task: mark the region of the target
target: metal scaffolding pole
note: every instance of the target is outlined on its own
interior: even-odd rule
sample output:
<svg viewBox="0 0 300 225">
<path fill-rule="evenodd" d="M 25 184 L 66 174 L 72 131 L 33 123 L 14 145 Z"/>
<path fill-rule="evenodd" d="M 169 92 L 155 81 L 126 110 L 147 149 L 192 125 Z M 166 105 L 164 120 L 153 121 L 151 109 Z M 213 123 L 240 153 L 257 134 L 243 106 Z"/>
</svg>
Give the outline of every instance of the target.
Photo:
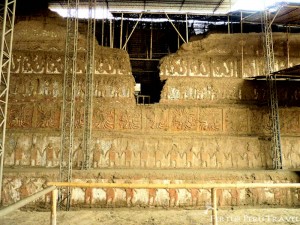
<svg viewBox="0 0 300 225">
<path fill-rule="evenodd" d="M 132 30 L 128 37 L 126 39 L 125 43 L 122 48 L 124 51 L 127 47 L 127 44 L 136 28 L 136 27 L 141 19 L 141 18 L 143 14 L 144 13 L 141 13 Z M 127 28 L 128 30 L 128 25 Z"/>
<path fill-rule="evenodd" d="M 88 23 L 87 38 L 86 59 L 86 63 L 85 67 L 86 71 L 85 84 L 85 96 L 84 119 L 84 125 L 83 140 L 84 162 L 82 165 L 82 169 L 89 169 L 91 165 L 90 158 L 91 149 L 92 145 L 91 143 L 92 131 L 92 121 L 93 85 L 94 68 L 95 36 L 95 31 L 96 21 L 95 16 L 93 13 L 93 8 L 95 9 L 96 4 L 96 0 L 89 0 L 89 14 Z"/>
<path fill-rule="evenodd" d="M 179 31 L 176 27 L 172 21 L 169 17 L 167 13 L 165 13 L 166 16 L 168 20 L 171 24 L 177 33 L 180 38 L 181 38 L 184 43 L 187 43 L 185 39 L 183 38 Z"/>
<path fill-rule="evenodd" d="M 120 50 L 122 47 L 123 33 L 123 12 L 121 15 L 120 30 L 120 48 L 119 46 Z"/>
<path fill-rule="evenodd" d="M 0 16 L 0 20 L 2 24 L 1 29 L 2 27 L 1 34 L 1 44 L 0 49 L 1 47 L 0 58 L 0 133 L 1 131 L 0 138 L 1 138 L 0 143 L 0 164 L 1 162 L 0 169 L 0 203 L 2 203 L 2 189 L 3 173 L 5 150 L 6 127 L 7 113 L 8 100 L 10 77 L 10 72 L 12 57 L 12 47 L 14 27 L 15 15 L 16 4 L 16 0 L 5 0 L 5 4 L 1 7 Z"/>
<path fill-rule="evenodd" d="M 272 22 L 270 22 L 270 16 L 269 18 L 270 12 L 266 9 L 263 14 L 264 41 L 265 58 L 266 68 L 266 77 L 269 88 L 270 102 L 270 116 L 272 131 L 272 147 L 273 165 L 273 169 L 282 169 L 283 165 L 282 164 L 282 151 L 281 146 L 280 127 L 278 107 L 277 89 L 276 82 L 276 75 L 272 75 L 272 72 L 274 72 L 274 54 L 273 45 L 272 30 L 271 28 Z"/>
<path fill-rule="evenodd" d="M 186 43 L 190 42 L 189 41 L 189 37 L 188 28 L 188 16 L 186 13 Z"/>
<path fill-rule="evenodd" d="M 66 182 L 71 182 L 72 178 L 72 160 L 74 144 L 74 131 L 75 109 L 75 101 L 76 69 L 77 53 L 78 31 L 78 10 L 79 0 L 68 0 L 68 4 L 67 6 L 68 10 L 67 25 L 66 41 L 65 58 L 64 73 L 63 94 L 62 114 L 61 127 L 61 138 L 60 161 L 60 180 Z M 70 188 L 63 188 L 60 191 L 61 202 L 62 200 L 66 206 L 66 210 L 69 210 L 70 206 L 71 194 Z"/>
</svg>

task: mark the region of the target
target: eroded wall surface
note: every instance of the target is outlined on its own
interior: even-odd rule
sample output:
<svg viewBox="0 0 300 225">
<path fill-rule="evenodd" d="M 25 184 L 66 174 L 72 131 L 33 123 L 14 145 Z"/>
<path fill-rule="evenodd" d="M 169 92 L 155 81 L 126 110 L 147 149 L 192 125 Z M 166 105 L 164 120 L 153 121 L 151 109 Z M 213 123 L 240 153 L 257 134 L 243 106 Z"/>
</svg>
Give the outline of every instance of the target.
<svg viewBox="0 0 300 225">
<path fill-rule="evenodd" d="M 96 46 L 95 70 L 93 98 L 93 148 L 90 155 L 92 171 L 80 171 L 84 156 L 82 146 L 82 137 L 85 85 L 84 79 L 85 37 L 80 35 L 77 66 L 75 127 L 76 133 L 73 157 L 74 181 L 87 182 L 143 183 L 226 182 L 299 182 L 299 177 L 292 172 L 282 171 L 279 176 L 274 172 L 266 170 L 272 168 L 272 161 L 269 137 L 270 126 L 267 102 L 267 91 L 265 82 L 246 81 L 242 79 L 247 76 L 262 75 L 263 71 L 262 41 L 259 34 L 241 35 L 228 35 L 216 34 L 201 40 L 184 45 L 178 52 L 162 59 L 160 67 L 161 79 L 166 81 L 159 104 L 149 105 L 136 105 L 134 94 L 134 83 L 128 54 L 121 50 Z M 44 19 L 17 22 L 15 29 L 14 53 L 9 101 L 5 161 L 6 170 L 4 180 L 3 202 L 7 204 L 23 198 L 43 188 L 47 181 L 58 180 L 58 174 L 60 147 L 60 130 L 65 31 L 64 22 L 54 16 Z M 72 194 L 73 205 L 116 206 L 148 205 L 153 206 L 206 206 L 211 196 L 209 190 L 159 190 L 87 189 L 74 188 Z M 281 83 L 278 90 L 281 107 L 280 114 L 284 168 L 295 170 L 300 168 L 299 135 L 300 111 L 299 107 L 300 89 L 296 83 Z M 242 189 L 218 191 L 219 205 L 259 205 L 266 204 L 295 206 L 299 204 L 300 195 L 297 190 Z M 285 36 L 281 34 L 275 36 L 276 68 L 282 68 L 300 63 L 298 35 L 290 35 L 288 58 Z M 46 196 L 38 204 L 46 204 L 50 197 Z"/>
</svg>

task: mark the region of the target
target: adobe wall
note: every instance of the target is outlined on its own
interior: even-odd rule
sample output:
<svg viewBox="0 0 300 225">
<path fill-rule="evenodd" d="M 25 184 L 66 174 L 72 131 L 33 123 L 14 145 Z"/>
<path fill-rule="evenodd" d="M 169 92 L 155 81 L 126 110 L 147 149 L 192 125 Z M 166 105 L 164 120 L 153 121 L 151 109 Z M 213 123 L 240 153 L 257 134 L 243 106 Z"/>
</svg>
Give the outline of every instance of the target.
<svg viewBox="0 0 300 225">
<path fill-rule="evenodd" d="M 299 182 L 299 177 L 294 172 L 265 170 L 272 168 L 270 142 L 267 137 L 269 131 L 268 108 L 259 104 L 267 101 L 265 84 L 248 81 L 244 81 L 241 77 L 257 75 L 253 71 L 262 71 L 260 39 L 258 34 L 251 34 L 243 44 L 244 58 L 244 68 L 241 74 L 241 60 L 239 47 L 229 48 L 233 43 L 240 43 L 242 35 L 226 35 L 218 34 L 185 45 L 175 54 L 166 57 L 160 62 L 161 80 L 167 80 L 161 94 L 161 103 L 152 105 L 136 105 L 134 95 L 134 83 L 128 54 L 125 51 L 96 46 L 96 51 L 93 101 L 93 148 L 91 152 L 91 162 L 93 169 L 87 172 L 79 170 L 83 160 L 82 139 L 84 95 L 84 58 L 85 38 L 80 34 L 77 66 L 75 131 L 76 129 L 75 145 L 73 157 L 74 181 L 91 182 L 155 182 L 159 183 L 206 182 Z M 4 204 L 14 202 L 43 188 L 46 181 L 58 180 L 63 67 L 64 60 L 65 22 L 52 15 L 47 18 L 18 22 L 15 27 L 14 53 L 9 101 L 5 158 L 4 185 Z M 113 195 L 113 206 L 136 205 L 149 205 L 166 206 L 178 196 L 178 201 L 175 205 L 185 206 L 198 199 L 198 206 L 205 206 L 210 194 L 208 190 L 177 190 L 173 193 L 166 190 L 111 190 L 93 189 L 73 189 L 72 201 L 74 205 L 92 204 L 96 207 L 111 204 L 110 200 Z M 300 168 L 299 135 L 299 98 L 300 90 L 296 84 L 283 84 L 279 89 L 280 102 L 289 107 L 280 107 L 283 152 L 285 169 L 296 170 Z M 222 206 L 276 204 L 293 206 L 298 205 L 300 195 L 297 190 L 288 190 L 281 192 L 277 190 L 256 190 L 244 189 L 239 192 L 232 190 L 218 191 Z M 276 48 L 277 64 L 280 68 L 286 66 L 284 34 L 275 38 L 275 43 L 281 43 L 281 48 Z M 290 64 L 299 63 L 300 55 L 295 49 L 299 49 L 300 43 L 296 41 L 297 36 L 291 34 L 290 47 Z M 156 199 L 155 203 L 148 202 L 149 198 Z M 249 70 L 246 65 L 252 65 Z"/>
</svg>

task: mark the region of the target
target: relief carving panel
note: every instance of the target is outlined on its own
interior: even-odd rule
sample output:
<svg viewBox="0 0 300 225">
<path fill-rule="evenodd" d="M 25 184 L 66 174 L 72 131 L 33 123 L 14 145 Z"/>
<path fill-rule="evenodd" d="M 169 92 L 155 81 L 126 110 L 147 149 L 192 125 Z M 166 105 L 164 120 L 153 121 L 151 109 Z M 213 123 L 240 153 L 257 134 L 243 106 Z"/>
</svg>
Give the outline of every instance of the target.
<svg viewBox="0 0 300 225">
<path fill-rule="evenodd" d="M 93 114 L 93 127 L 94 129 L 109 130 L 113 130 L 115 127 L 115 110 L 110 108 L 104 108 L 99 105 L 94 105 Z"/>
<path fill-rule="evenodd" d="M 300 130 L 300 111 L 296 109 L 281 109 L 280 112 L 280 127 L 283 133 L 288 134 L 299 134 Z"/>
<path fill-rule="evenodd" d="M 132 108 L 128 109 L 123 109 L 116 111 L 118 129 L 123 130 L 140 130 L 142 127 L 142 116 L 141 109 L 137 108 Z"/>
<path fill-rule="evenodd" d="M 32 127 L 33 113 L 33 107 L 32 105 L 24 104 L 12 104 L 14 105 L 10 105 L 8 109 L 8 128 L 30 128 Z"/>
<path fill-rule="evenodd" d="M 224 112 L 224 121 L 225 131 L 231 133 L 247 133 L 248 131 L 248 110 L 246 109 L 225 109 Z"/>
<path fill-rule="evenodd" d="M 46 105 L 44 104 L 40 104 L 36 106 L 37 110 L 37 123 L 36 127 L 39 128 L 59 128 L 60 124 L 60 113 L 61 111 L 59 106 L 55 104 L 48 104 Z"/>
<path fill-rule="evenodd" d="M 198 119 L 199 123 L 198 128 L 199 131 L 208 132 L 222 132 L 223 128 L 222 127 L 223 123 L 222 122 L 222 109 L 204 108 L 199 108 L 199 112 Z"/>
<path fill-rule="evenodd" d="M 164 108 L 153 107 L 149 108 L 145 108 L 143 111 L 143 115 L 145 119 L 145 127 L 148 131 L 148 129 L 159 130 L 168 130 L 169 126 L 169 110 L 168 108 Z"/>
<path fill-rule="evenodd" d="M 182 108 L 183 107 L 177 107 L 179 108 L 174 108 L 170 109 L 171 129 L 173 131 L 196 131 L 197 129 L 197 108 L 190 108 L 186 107 Z"/>
</svg>

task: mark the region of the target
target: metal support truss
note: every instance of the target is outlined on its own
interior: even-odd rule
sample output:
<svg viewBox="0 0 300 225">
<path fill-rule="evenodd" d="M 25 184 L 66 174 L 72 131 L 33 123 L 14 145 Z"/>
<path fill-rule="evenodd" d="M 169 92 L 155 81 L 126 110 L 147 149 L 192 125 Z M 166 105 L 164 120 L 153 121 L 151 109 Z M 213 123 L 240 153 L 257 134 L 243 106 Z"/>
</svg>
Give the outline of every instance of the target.
<svg viewBox="0 0 300 225">
<path fill-rule="evenodd" d="M 2 202 L 2 189 L 3 173 L 5 150 L 6 127 L 7 113 L 8 100 L 10 77 L 10 72 L 12 57 L 12 47 L 14 27 L 15 14 L 16 4 L 16 0 L 5 0 L 5 4 L 1 6 L 0 17 L 0 21 L 2 26 L 1 35 L 1 44 L 0 49 L 1 47 L 0 58 L 0 133 L 1 131 L 0 138 L 1 138 L 0 143 L 0 164 L 1 162 L 0 169 L 0 202 Z"/>
<path fill-rule="evenodd" d="M 66 41 L 64 73 L 63 94 L 62 114 L 61 127 L 61 139 L 60 162 L 60 180 L 66 182 L 71 182 L 72 178 L 72 162 L 74 143 L 74 130 L 75 108 L 75 100 L 76 68 L 77 51 L 78 31 L 78 10 L 79 0 L 68 0 L 68 9 L 67 26 Z M 61 189 L 61 200 L 66 204 L 66 210 L 69 210 L 70 206 L 70 202 L 71 196 L 70 187 Z"/>
<path fill-rule="evenodd" d="M 86 58 L 86 62 L 85 69 L 86 67 L 85 89 L 85 97 L 84 120 L 83 144 L 84 158 L 84 162 L 82 165 L 82 169 L 89 169 L 91 165 L 90 159 L 90 155 L 92 144 L 91 145 L 92 133 L 92 121 L 93 85 L 94 66 L 95 38 L 95 28 L 96 22 L 95 15 L 93 15 L 93 9 L 95 9 L 96 4 L 96 0 L 89 0 L 89 16 L 88 20 L 87 39 Z"/>
<path fill-rule="evenodd" d="M 270 116 L 272 132 L 272 147 L 273 165 L 273 169 L 282 169 L 283 165 L 282 164 L 282 151 L 281 147 L 280 128 L 278 105 L 277 91 L 276 82 L 276 75 L 272 75 L 272 72 L 274 72 L 274 57 L 273 42 L 271 24 L 269 14 L 270 14 L 268 10 L 265 10 L 263 14 L 264 40 L 265 59 L 266 67 L 266 77 L 269 88 L 270 102 L 270 107 L 271 109 Z"/>
</svg>

